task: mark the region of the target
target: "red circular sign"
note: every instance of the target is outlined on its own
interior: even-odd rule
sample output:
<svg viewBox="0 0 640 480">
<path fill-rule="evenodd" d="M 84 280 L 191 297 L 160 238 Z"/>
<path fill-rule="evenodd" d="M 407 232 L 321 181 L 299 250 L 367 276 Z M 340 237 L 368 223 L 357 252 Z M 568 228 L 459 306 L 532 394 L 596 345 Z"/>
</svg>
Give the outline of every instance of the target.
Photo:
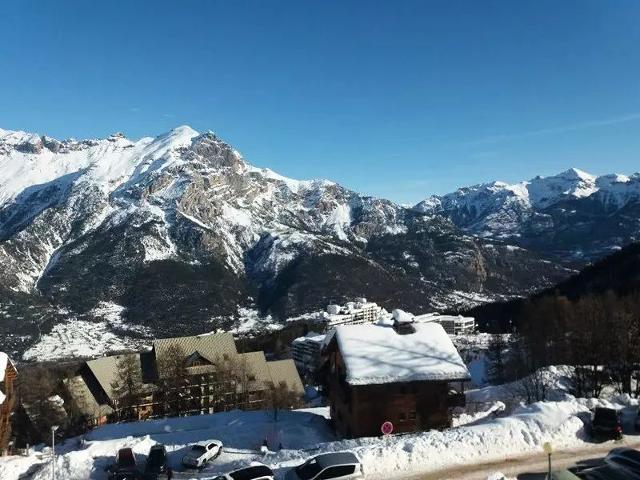
<svg viewBox="0 0 640 480">
<path fill-rule="evenodd" d="M 381 428 L 381 432 L 385 435 L 388 435 L 392 433 L 393 431 L 393 425 L 390 421 L 386 421 L 382 424 Z"/>
</svg>

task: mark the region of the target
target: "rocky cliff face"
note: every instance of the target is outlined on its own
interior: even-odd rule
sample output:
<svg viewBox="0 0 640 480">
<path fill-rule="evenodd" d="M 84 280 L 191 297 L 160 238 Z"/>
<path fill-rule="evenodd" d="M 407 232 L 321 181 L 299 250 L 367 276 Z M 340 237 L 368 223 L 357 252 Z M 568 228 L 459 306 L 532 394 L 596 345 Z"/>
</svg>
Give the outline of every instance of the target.
<svg viewBox="0 0 640 480">
<path fill-rule="evenodd" d="M 536 253 L 497 240 L 487 241 L 464 232 L 443 214 L 443 207 L 407 209 L 386 200 L 362 196 L 328 180 L 296 181 L 248 164 L 239 153 L 212 133 L 200 134 L 184 126 L 163 135 L 132 142 L 119 133 L 101 140 L 59 140 L 26 133 L 0 130 L 0 315 L 0 349 L 21 352 L 68 320 L 102 321 L 101 328 L 112 329 L 115 335 L 177 335 L 230 327 L 239 306 L 255 308 L 280 318 L 325 305 L 328 299 L 340 300 L 362 294 L 390 307 L 402 305 L 415 311 L 448 308 L 527 293 L 566 277 L 569 269 Z M 119 318 L 104 317 L 105 305 L 111 305 Z"/>
</svg>

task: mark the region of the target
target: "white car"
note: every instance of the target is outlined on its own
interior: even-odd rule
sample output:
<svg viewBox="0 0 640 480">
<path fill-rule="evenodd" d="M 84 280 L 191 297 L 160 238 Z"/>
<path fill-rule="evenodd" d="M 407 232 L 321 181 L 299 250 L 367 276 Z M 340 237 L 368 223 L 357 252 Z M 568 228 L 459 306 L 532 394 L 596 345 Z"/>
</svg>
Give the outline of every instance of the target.
<svg viewBox="0 0 640 480">
<path fill-rule="evenodd" d="M 211 441 L 201 442 L 193 445 L 187 454 L 183 457 L 182 462 L 186 467 L 199 468 L 205 467 L 206 463 L 217 457 L 221 453 L 223 445 L 221 441 L 217 440 L 209 440 Z"/>
<path fill-rule="evenodd" d="M 254 465 L 233 471 L 215 478 L 214 480 L 274 480 L 274 473 L 268 466 L 261 464 L 254 464 Z"/>
</svg>

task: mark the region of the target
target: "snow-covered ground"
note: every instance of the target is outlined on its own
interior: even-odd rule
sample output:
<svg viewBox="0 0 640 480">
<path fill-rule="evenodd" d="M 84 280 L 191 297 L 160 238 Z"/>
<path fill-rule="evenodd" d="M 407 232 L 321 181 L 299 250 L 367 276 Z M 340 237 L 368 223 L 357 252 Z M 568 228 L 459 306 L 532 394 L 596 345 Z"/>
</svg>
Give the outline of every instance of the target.
<svg viewBox="0 0 640 480">
<path fill-rule="evenodd" d="M 37 342 L 23 354 L 22 359 L 26 361 L 46 361 L 64 358 L 80 358 L 93 357 L 123 350 L 138 350 L 149 343 L 150 333 L 145 327 L 132 325 L 122 320 L 123 307 L 112 302 L 102 302 L 94 309 L 89 314 L 90 319 L 83 319 L 71 316 L 63 323 L 56 324 L 50 332 L 40 336 Z"/>
<path fill-rule="evenodd" d="M 318 453 L 345 450 L 354 451 L 362 460 L 368 478 L 397 477 L 400 472 L 415 475 L 457 466 L 484 463 L 540 452 L 544 442 L 550 441 L 558 449 L 590 446 L 584 428 L 584 419 L 589 416 L 589 410 L 598 405 L 615 406 L 635 414 L 637 401 L 621 396 L 607 400 L 577 399 L 564 392 L 566 367 L 552 367 L 546 370 L 555 401 L 538 402 L 530 405 L 501 402 L 508 393 L 513 400 L 517 384 L 484 388 L 467 392 L 470 409 L 456 419 L 456 427 L 445 431 L 434 431 L 381 438 L 365 438 L 350 440 L 337 440 L 327 422 L 328 408 L 324 407 L 279 413 L 277 421 L 270 411 L 248 412 L 237 411 L 204 416 L 175 418 L 100 427 L 81 438 L 73 438 L 58 447 L 56 465 L 59 480 L 106 479 L 104 468 L 112 462 L 116 451 L 123 447 L 132 447 L 141 463 L 152 444 L 162 443 L 167 446 L 172 466 L 180 472 L 180 478 L 211 478 L 217 474 L 256 461 L 261 461 L 271 466 L 281 478 L 287 469 Z M 15 480 L 28 470 L 34 480 L 50 478 L 48 448 L 38 447 L 29 457 L 9 457 L 0 459 L 0 479 Z M 225 445 L 223 454 L 201 472 L 185 472 L 179 462 L 191 442 L 219 438 Z M 258 451 L 265 438 L 271 451 L 265 456 Z M 482 402 L 484 409 L 474 410 L 476 402 Z"/>
</svg>

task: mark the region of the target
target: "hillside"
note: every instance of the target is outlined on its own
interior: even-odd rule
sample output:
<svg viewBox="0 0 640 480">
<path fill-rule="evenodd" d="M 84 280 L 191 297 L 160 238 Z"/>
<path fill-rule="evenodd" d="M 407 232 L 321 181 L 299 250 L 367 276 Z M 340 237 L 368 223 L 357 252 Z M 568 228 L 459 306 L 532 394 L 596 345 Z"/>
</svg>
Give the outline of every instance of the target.
<svg viewBox="0 0 640 480">
<path fill-rule="evenodd" d="M 554 295 L 562 295 L 573 301 L 580 299 L 590 294 L 599 295 L 610 291 L 620 295 L 625 295 L 640 292 L 640 243 L 634 243 L 588 266 L 578 273 L 552 287 L 542 290 L 529 298 L 535 300 Z M 521 310 L 528 298 L 522 298 L 503 302 L 488 303 L 469 309 L 466 313 L 475 316 L 483 330 L 496 331 L 508 331 L 521 320 Z"/>
</svg>

